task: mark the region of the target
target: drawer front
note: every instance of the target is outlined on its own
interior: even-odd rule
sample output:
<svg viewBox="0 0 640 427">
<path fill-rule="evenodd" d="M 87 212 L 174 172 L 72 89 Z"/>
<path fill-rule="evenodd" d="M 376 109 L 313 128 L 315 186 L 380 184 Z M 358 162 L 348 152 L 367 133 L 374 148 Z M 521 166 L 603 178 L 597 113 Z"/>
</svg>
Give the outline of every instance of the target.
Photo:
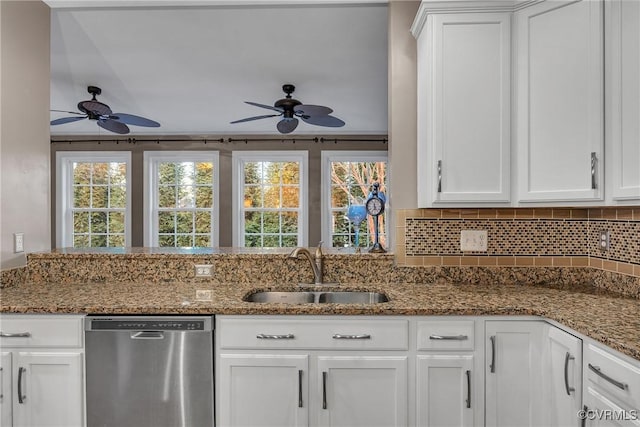
<svg viewBox="0 0 640 427">
<path fill-rule="evenodd" d="M 83 347 L 83 316 L 70 315 L 0 315 L 0 346 L 5 347 Z"/>
<path fill-rule="evenodd" d="M 352 320 L 316 319 L 311 320 L 307 319 L 220 319 L 218 325 L 216 333 L 220 343 L 220 348 L 229 349 L 343 349 L 366 350 L 408 350 L 408 320 L 390 320 L 356 319 Z"/>
<path fill-rule="evenodd" d="M 585 357 L 585 365 L 584 369 L 588 383 L 595 388 L 601 390 L 627 404 L 631 405 L 632 408 L 640 408 L 640 364 L 635 366 L 596 346 L 589 343 Z"/>
<path fill-rule="evenodd" d="M 474 350 L 475 341 L 474 338 L 474 321 L 470 320 L 450 320 L 446 321 L 420 321 L 417 325 L 417 350 Z"/>
</svg>

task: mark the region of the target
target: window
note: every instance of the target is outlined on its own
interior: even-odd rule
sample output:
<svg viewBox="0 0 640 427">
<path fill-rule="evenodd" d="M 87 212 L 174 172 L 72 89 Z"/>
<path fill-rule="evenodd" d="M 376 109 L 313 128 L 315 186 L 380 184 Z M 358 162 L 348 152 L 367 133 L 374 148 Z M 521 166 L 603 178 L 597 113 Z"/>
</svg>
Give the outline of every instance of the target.
<svg viewBox="0 0 640 427">
<path fill-rule="evenodd" d="M 219 229 L 218 220 L 218 163 L 219 155 L 217 151 L 148 152 L 144 152 L 145 173 L 145 187 L 144 216 L 145 222 L 144 245 L 154 247 L 207 247 L 218 246 Z"/>
<path fill-rule="evenodd" d="M 322 240 L 327 242 L 327 246 L 338 247 L 346 247 L 355 246 L 356 227 L 347 217 L 347 212 L 350 200 L 359 204 L 365 201 L 371 190 L 371 185 L 375 182 L 380 183 L 380 190 L 386 195 L 388 186 L 387 165 L 387 151 L 322 151 Z M 372 217 L 368 216 L 360 225 L 359 240 L 359 246 L 365 248 L 372 245 L 374 241 L 374 225 Z M 387 237 L 388 233 L 387 215 L 383 214 L 379 220 L 380 243 L 388 249 Z"/>
<path fill-rule="evenodd" d="M 233 205 L 234 227 L 233 245 L 243 247 L 286 247 L 305 246 L 307 241 L 307 169 L 308 153 L 304 151 L 249 152 L 235 151 L 233 155 Z"/>
<path fill-rule="evenodd" d="M 56 242 L 58 247 L 119 247 L 130 246 L 130 152 L 58 152 L 56 156 L 56 192 L 57 229 Z"/>
</svg>

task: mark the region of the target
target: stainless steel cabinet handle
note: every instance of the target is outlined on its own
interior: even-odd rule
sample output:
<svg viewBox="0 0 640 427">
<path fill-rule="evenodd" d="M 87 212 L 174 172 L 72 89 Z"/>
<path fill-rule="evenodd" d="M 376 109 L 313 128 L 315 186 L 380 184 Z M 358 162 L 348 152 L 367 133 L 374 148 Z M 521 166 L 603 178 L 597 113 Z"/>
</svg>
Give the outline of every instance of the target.
<svg viewBox="0 0 640 427">
<path fill-rule="evenodd" d="M 471 371 L 467 369 L 466 373 L 467 383 L 467 393 L 466 406 L 467 408 L 471 408 Z"/>
<path fill-rule="evenodd" d="M 618 388 L 622 390 L 627 390 L 628 388 L 628 384 L 620 382 L 610 377 L 601 371 L 601 367 L 595 366 L 589 363 L 588 365 L 589 369 L 605 380 L 609 382 Z"/>
<path fill-rule="evenodd" d="M 31 337 L 31 333 L 29 332 L 15 333 L 6 333 L 0 332 L 0 338 L 27 338 Z"/>
<path fill-rule="evenodd" d="M 596 152 L 591 152 L 591 188 L 595 190 L 597 187 L 596 177 L 596 173 L 597 159 Z"/>
<path fill-rule="evenodd" d="M 455 340 L 460 341 L 467 340 L 469 336 L 465 335 L 444 336 L 440 335 L 430 335 L 429 338 L 431 340 Z"/>
<path fill-rule="evenodd" d="M 323 397 L 322 395 L 323 400 L 322 407 L 323 409 L 327 409 L 326 389 L 327 384 L 327 372 L 322 372 L 322 378 L 323 392 L 322 390 Z"/>
<path fill-rule="evenodd" d="M 438 160 L 437 163 L 437 171 L 438 177 L 437 175 L 438 184 L 437 191 L 438 193 L 442 192 L 442 160 Z"/>
<path fill-rule="evenodd" d="M 302 378 L 303 372 L 302 370 L 298 370 L 298 378 L 299 392 L 298 399 L 299 397 L 298 403 L 298 407 L 301 408 L 303 407 L 303 397 Z"/>
<path fill-rule="evenodd" d="M 351 335 L 335 334 L 331 337 L 334 339 L 357 339 L 355 340 L 362 339 L 371 339 L 371 335 L 367 334 Z"/>
<path fill-rule="evenodd" d="M 4 378 L 3 380 L 4 372 L 4 368 L 2 367 L 0 367 L 0 387 L 3 383 L 4 385 Z M 1 390 L 0 388 L 0 404 L 4 397 L 3 393 L 4 391 L 3 387 Z"/>
<path fill-rule="evenodd" d="M 26 374 L 26 368 L 20 367 L 19 368 L 18 373 L 17 390 L 18 396 L 18 400 L 19 404 L 23 404 L 25 399 L 26 399 L 26 395 L 23 395 L 22 384 L 23 373 L 24 374 Z"/>
<path fill-rule="evenodd" d="M 292 334 L 273 335 L 269 334 L 258 334 L 256 337 L 259 339 L 277 339 L 275 340 L 282 339 L 294 339 L 294 335 Z"/>
<path fill-rule="evenodd" d="M 565 387 L 567 395 L 570 395 L 572 391 L 573 393 L 575 390 L 575 388 L 569 386 L 568 377 L 568 369 L 569 361 L 571 360 L 575 360 L 575 357 L 571 356 L 569 352 L 566 352 L 564 367 L 564 377 Z"/>
<path fill-rule="evenodd" d="M 492 350 L 491 357 L 490 372 L 495 374 L 495 350 L 496 352 L 495 345 L 496 336 L 492 336 L 490 337 L 491 345 L 491 352 Z"/>
</svg>

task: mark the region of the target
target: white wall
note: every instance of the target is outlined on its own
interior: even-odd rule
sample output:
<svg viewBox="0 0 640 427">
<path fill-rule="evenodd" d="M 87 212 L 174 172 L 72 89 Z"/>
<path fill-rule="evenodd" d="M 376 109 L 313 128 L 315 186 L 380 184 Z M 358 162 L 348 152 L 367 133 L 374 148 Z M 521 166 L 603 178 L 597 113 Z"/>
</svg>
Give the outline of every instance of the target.
<svg viewBox="0 0 640 427">
<path fill-rule="evenodd" d="M 416 68 L 417 64 L 416 41 L 410 33 L 410 29 L 419 6 L 420 1 L 391 0 L 389 4 L 389 81 L 388 85 L 389 111 L 388 118 L 390 181 L 390 202 L 394 211 L 398 209 L 413 209 L 417 207 L 417 164 L 416 160 L 417 152 L 417 117 L 416 113 L 417 97 L 417 91 Z"/>
<path fill-rule="evenodd" d="M 13 254 L 13 232 L 24 232 L 25 253 L 50 249 L 50 137 L 49 133 L 50 53 L 50 8 L 40 1 L 13 1 L 1 0 L 0 5 L 0 175 L 0 268 L 5 269 L 25 265 L 26 261 L 24 254 Z"/>
</svg>

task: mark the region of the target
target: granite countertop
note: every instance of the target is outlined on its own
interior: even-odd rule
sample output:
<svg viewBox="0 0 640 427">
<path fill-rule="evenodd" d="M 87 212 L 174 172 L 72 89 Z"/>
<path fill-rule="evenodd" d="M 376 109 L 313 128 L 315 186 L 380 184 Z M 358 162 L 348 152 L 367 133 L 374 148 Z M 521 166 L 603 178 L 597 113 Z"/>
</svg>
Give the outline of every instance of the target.
<svg viewBox="0 0 640 427">
<path fill-rule="evenodd" d="M 590 286 L 575 286 L 565 287 L 522 285 L 475 285 L 444 282 L 428 284 L 411 283 L 368 285 L 342 285 L 331 290 L 364 290 L 384 292 L 389 296 L 390 302 L 379 304 L 304 304 L 300 305 L 249 303 L 242 300 L 245 296 L 256 290 L 301 290 L 298 286 L 200 283 L 192 282 L 137 283 L 47 284 L 23 284 L 2 289 L 0 312 L 12 313 L 163 314 L 221 314 L 264 315 L 269 314 L 302 315 L 524 315 L 541 316 L 558 322 L 640 361 L 640 300 L 622 296 Z M 211 289 L 213 297 L 211 301 L 195 301 L 195 289 Z"/>
</svg>

